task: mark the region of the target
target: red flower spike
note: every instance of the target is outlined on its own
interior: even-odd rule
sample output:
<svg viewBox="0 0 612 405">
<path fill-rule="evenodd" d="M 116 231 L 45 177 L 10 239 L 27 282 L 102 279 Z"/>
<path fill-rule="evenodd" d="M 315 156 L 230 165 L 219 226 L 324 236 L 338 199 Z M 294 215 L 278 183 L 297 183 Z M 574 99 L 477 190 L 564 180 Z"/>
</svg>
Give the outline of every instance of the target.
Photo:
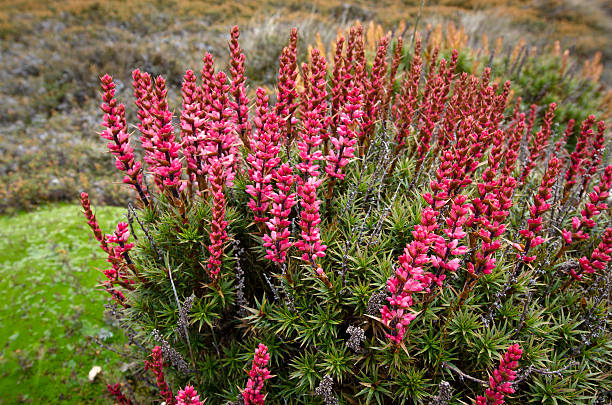
<svg viewBox="0 0 612 405">
<path fill-rule="evenodd" d="M 193 70 L 187 70 L 184 79 L 182 89 L 182 96 L 183 100 L 180 121 L 181 128 L 182 150 L 186 161 L 189 180 L 197 189 L 198 176 L 205 175 L 202 159 L 203 135 L 206 123 L 205 120 L 206 113 L 202 104 L 202 89 L 196 85 L 196 78 Z"/>
<path fill-rule="evenodd" d="M 145 205 L 149 205 L 146 188 L 142 184 L 142 168 L 140 162 L 135 161 L 134 151 L 130 143 L 130 136 L 127 130 L 127 126 L 125 118 L 125 108 L 123 104 L 118 104 L 115 95 L 115 84 L 111 76 L 107 74 L 101 78 L 102 97 L 104 102 L 102 103 L 101 108 L 104 113 L 103 122 L 103 126 L 107 128 L 101 133 L 101 137 L 110 141 L 107 145 L 108 150 L 115 156 L 115 164 L 117 169 L 125 173 L 123 183 L 128 184 L 137 191 L 139 197 Z"/>
<path fill-rule="evenodd" d="M 292 245 L 289 240 L 290 232 L 288 228 L 291 223 L 288 219 L 292 208 L 296 203 L 296 194 L 291 192 L 295 178 L 290 165 L 283 163 L 279 168 L 274 171 L 273 178 L 276 184 L 276 190 L 271 193 L 272 208 L 270 212 L 271 219 L 266 224 L 270 232 L 263 236 L 263 244 L 266 249 L 266 258 L 280 264 L 285 263 L 287 252 Z"/>
<path fill-rule="evenodd" d="M 163 371 L 163 362 L 162 351 L 160 346 L 155 346 L 151 353 L 152 361 L 145 360 L 145 370 L 150 369 L 155 375 L 157 384 L 160 390 L 160 393 L 167 405 L 172 405 L 176 404 L 174 396 L 165 379 Z"/>
<path fill-rule="evenodd" d="M 349 93 L 346 103 L 343 108 L 343 112 L 339 114 L 339 125 L 336 132 L 337 136 L 331 138 L 332 147 L 325 159 L 327 162 L 325 169 L 329 177 L 343 180 L 345 175 L 342 170 L 354 156 L 355 149 L 354 145 L 357 143 L 358 137 L 357 129 L 361 126 L 360 120 L 363 116 L 361 96 L 357 87 L 353 87 Z"/>
<path fill-rule="evenodd" d="M 266 395 L 262 393 L 264 382 L 268 379 L 272 378 L 272 376 L 267 368 L 270 358 L 267 347 L 260 343 L 258 347 L 255 351 L 252 368 L 249 373 L 249 378 L 246 387 L 242 392 L 245 405 L 264 405 Z"/>
<path fill-rule="evenodd" d="M 294 124 L 294 116 L 298 105 L 297 100 L 298 96 L 296 88 L 296 82 L 298 73 L 297 60 L 297 42 L 298 36 L 297 29 L 293 28 L 290 35 L 289 46 L 284 48 L 281 54 L 278 81 L 278 91 L 277 102 L 275 106 L 275 111 L 281 121 L 281 131 L 283 139 L 285 143 L 290 143 L 293 137 L 295 131 Z"/>
<path fill-rule="evenodd" d="M 166 82 L 164 78 L 160 76 L 155 79 L 155 88 L 152 102 L 151 117 L 153 120 L 151 129 L 154 135 L 151 140 L 152 146 L 151 150 L 146 150 L 145 160 L 154 176 L 155 182 L 161 191 L 169 190 L 176 197 L 178 197 L 178 191 L 182 168 L 182 164 L 179 156 L 180 144 L 175 140 L 174 129 L 172 122 L 172 114 L 169 109 L 167 102 L 167 95 Z"/>
<path fill-rule="evenodd" d="M 255 130 L 251 139 L 251 150 L 246 159 L 250 166 L 248 170 L 249 177 L 252 183 L 246 186 L 246 192 L 253 197 L 248 202 L 249 208 L 253 211 L 256 223 L 266 223 L 269 219 L 267 214 L 272 196 L 273 187 L 272 186 L 273 174 L 280 162 L 280 134 L 278 116 L 268 108 L 268 97 L 264 89 L 257 88 L 256 115 L 254 120 Z"/>
<path fill-rule="evenodd" d="M 563 202 L 567 201 L 570 192 L 580 176 L 584 175 L 586 171 L 585 165 L 585 161 L 588 157 L 589 153 L 589 147 L 593 133 L 592 127 L 595 121 L 595 115 L 591 115 L 582 123 L 580 136 L 578 138 L 576 146 L 574 150 L 570 155 L 570 165 L 565 175 L 566 180 L 566 184 L 564 188 Z"/>
<path fill-rule="evenodd" d="M 214 159 L 211 164 L 209 173 L 210 189 L 213 204 L 211 225 L 210 232 L 210 244 L 208 248 L 210 254 L 207 266 L 208 272 L 212 280 L 215 281 L 219 278 L 219 274 L 222 266 L 222 261 L 227 234 L 226 232 L 227 222 L 225 218 L 226 199 L 224 194 L 223 187 L 226 182 L 224 168 L 220 159 Z"/>
<path fill-rule="evenodd" d="M 421 215 L 421 225 L 416 225 L 412 233 L 414 240 L 406 245 L 403 255 L 399 257 L 399 266 L 395 269 L 395 273 L 387 282 L 387 288 L 390 294 L 387 298 L 389 305 L 385 305 L 381 310 L 382 323 L 389 328 L 390 332 L 386 333 L 386 337 L 396 344 L 400 344 L 405 334 L 406 327 L 414 320 L 415 315 L 409 311 L 413 303 L 412 295 L 417 292 L 428 291 L 433 278 L 431 274 L 425 274 L 423 266 L 431 263 L 431 259 L 427 254 L 430 247 L 436 239 L 434 232 L 438 227 L 437 222 L 438 212 L 426 206 Z"/>
<path fill-rule="evenodd" d="M 548 168 L 543 177 L 538 192 L 534 197 L 534 203 L 529 207 L 530 217 L 527 221 L 528 227 L 519 231 L 519 233 L 525 241 L 525 246 L 523 251 L 518 257 L 526 263 L 534 261 L 536 257 L 527 255 L 530 249 L 537 246 L 545 241 L 539 234 L 543 226 L 543 214 L 549 210 L 551 206 L 548 202 L 552 197 L 551 189 L 556 182 L 561 168 L 561 162 L 556 157 L 552 157 L 548 164 Z"/>
<path fill-rule="evenodd" d="M 230 108 L 228 94 L 230 87 L 227 82 L 227 78 L 224 72 L 218 72 L 213 80 L 211 91 L 210 108 L 207 115 L 207 132 L 205 136 L 205 149 L 204 154 L 208 160 L 209 168 L 214 160 L 219 160 L 223 168 L 225 181 L 225 184 L 229 187 L 233 186 L 233 181 L 235 177 L 237 161 L 237 157 L 239 153 L 237 148 L 238 142 L 236 135 L 236 127 L 233 118 L 234 111 Z"/>
<path fill-rule="evenodd" d="M 107 390 L 112 397 L 113 397 L 115 402 L 121 405 L 130 405 L 133 403 L 122 393 L 121 388 L 119 383 L 117 383 L 113 385 L 109 384 L 107 386 Z"/>
<path fill-rule="evenodd" d="M 552 123 L 556 107 L 556 103 L 551 103 L 544 118 L 540 131 L 535 136 L 532 147 L 531 147 L 529 159 L 521 175 L 521 183 L 524 183 L 528 175 L 535 166 L 538 159 L 547 146 L 549 141 Z"/>
<path fill-rule="evenodd" d="M 571 219 L 572 225 L 572 230 L 566 229 L 562 230 L 562 235 L 566 244 L 569 245 L 577 241 L 588 239 L 589 235 L 586 231 L 595 227 L 595 217 L 608 207 L 606 201 L 610 194 L 612 187 L 612 165 L 608 165 L 604 170 L 599 184 L 593 187 L 593 191 L 588 196 L 588 200 L 581 212 L 580 216 L 576 216 Z"/>
<path fill-rule="evenodd" d="M 489 378 L 489 388 L 485 389 L 485 396 L 477 396 L 475 403 L 477 405 L 502 405 L 504 402 L 504 397 L 515 392 L 511 385 L 512 381 L 516 380 L 517 375 L 516 370 L 518 367 L 518 362 L 523 354 L 518 343 L 510 346 L 500 361 L 500 365 Z"/>
<path fill-rule="evenodd" d="M 236 125 L 239 136 L 246 148 L 249 149 L 250 147 L 248 140 L 250 136 L 251 128 L 248 118 L 248 107 L 249 101 L 246 95 L 245 84 L 245 55 L 243 54 L 238 42 L 240 34 L 238 27 L 234 26 L 231 31 L 231 38 L 229 43 L 230 53 L 230 72 L 232 79 L 230 93 L 233 98 L 229 103 L 230 107 L 234 110 L 234 114 L 233 118 Z"/>
<path fill-rule="evenodd" d="M 199 395 L 196 390 L 192 386 L 188 385 L 183 389 L 178 391 L 178 393 L 176 396 L 176 405 L 204 405 L 204 401 L 199 401 Z"/>
</svg>

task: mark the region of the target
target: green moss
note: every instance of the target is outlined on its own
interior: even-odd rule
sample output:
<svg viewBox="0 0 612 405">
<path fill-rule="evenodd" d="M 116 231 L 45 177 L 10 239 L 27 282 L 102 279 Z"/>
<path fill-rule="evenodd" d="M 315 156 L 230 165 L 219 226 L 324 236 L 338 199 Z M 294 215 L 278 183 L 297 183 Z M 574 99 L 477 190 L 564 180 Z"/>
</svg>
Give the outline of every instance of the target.
<svg viewBox="0 0 612 405">
<path fill-rule="evenodd" d="M 94 268 L 103 268 L 106 262 L 91 237 L 78 206 L 60 205 L 41 208 L 33 212 L 0 217 L 0 286 L 2 293 L 0 304 L 0 391 L 3 403 L 35 402 L 101 403 L 106 379 L 110 381 L 120 359 L 114 354 L 99 347 L 90 337 L 112 332 L 113 336 L 107 342 L 121 342 L 121 333 L 105 324 L 102 318 L 106 296 L 95 288 L 100 275 Z M 96 211 L 102 230 L 110 231 L 120 216 L 122 209 L 106 207 Z M 95 365 L 100 365 L 103 370 L 94 383 L 88 382 L 88 371 Z"/>
</svg>

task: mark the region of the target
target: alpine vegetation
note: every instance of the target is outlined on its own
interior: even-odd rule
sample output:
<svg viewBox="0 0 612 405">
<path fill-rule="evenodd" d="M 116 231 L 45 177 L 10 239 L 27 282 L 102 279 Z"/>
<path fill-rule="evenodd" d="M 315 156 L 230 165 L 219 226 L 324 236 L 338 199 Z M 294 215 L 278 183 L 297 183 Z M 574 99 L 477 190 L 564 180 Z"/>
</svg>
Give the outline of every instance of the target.
<svg viewBox="0 0 612 405">
<path fill-rule="evenodd" d="M 525 105 L 509 81 L 501 81 L 489 66 L 466 72 L 460 51 L 426 46 L 416 31 L 411 41 L 384 35 L 373 53 L 366 51 L 364 29 L 358 24 L 338 37 L 329 59 L 323 49 L 312 48 L 301 62 L 298 30 L 292 30 L 280 57 L 277 88 L 248 89 L 238 27 L 231 29 L 229 72 L 218 70 L 210 53 L 204 56 L 200 74 L 188 69 L 183 79 L 181 110 L 169 106 L 166 80 L 135 69 L 133 73 L 134 98 L 138 111 L 137 131 L 131 133 L 111 75 L 101 77 L 104 138 L 126 185 L 134 190 L 126 221 L 106 236 L 99 227 L 86 192 L 81 195 L 85 217 L 109 262 L 102 284 L 138 346 L 134 350 L 158 385 L 157 399 L 169 404 L 279 403 L 294 404 L 429 404 L 609 403 L 612 388 L 610 318 L 612 239 L 610 200 L 612 177 L 604 122 L 591 115 L 582 123 L 556 116 L 557 104 Z M 143 393 L 110 383 L 108 391 L 119 404 L 140 401 Z"/>
</svg>

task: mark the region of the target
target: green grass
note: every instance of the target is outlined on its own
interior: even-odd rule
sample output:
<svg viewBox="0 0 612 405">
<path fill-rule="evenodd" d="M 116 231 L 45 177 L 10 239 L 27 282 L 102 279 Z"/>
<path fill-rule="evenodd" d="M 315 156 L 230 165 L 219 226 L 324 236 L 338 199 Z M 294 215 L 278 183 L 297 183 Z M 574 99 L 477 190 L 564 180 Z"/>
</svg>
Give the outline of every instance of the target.
<svg viewBox="0 0 612 405">
<path fill-rule="evenodd" d="M 91 337 L 113 332 L 106 342 L 119 343 L 124 339 L 119 331 L 104 323 L 102 313 L 108 295 L 95 286 L 103 276 L 96 269 L 105 267 L 105 260 L 90 232 L 78 205 L 57 205 L 41 208 L 33 212 L 0 218 L 0 404 L 29 403 L 102 403 L 108 401 L 104 395 L 105 383 L 112 380 L 113 372 L 121 363 L 117 355 L 101 348 Z M 106 207 L 96 211 L 103 232 L 110 232 L 122 215 L 122 209 Z M 94 383 L 88 382 L 88 371 L 95 365 L 99 365 L 103 370 Z"/>
</svg>

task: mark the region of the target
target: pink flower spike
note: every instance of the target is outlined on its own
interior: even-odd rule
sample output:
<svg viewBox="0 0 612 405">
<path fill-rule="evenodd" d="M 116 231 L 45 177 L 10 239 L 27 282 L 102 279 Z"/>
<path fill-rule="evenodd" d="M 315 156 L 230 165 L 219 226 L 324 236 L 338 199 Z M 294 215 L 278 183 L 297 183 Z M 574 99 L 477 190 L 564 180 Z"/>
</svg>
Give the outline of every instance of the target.
<svg viewBox="0 0 612 405">
<path fill-rule="evenodd" d="M 246 387 L 242 392 L 245 405 L 263 405 L 265 400 L 266 395 L 262 393 L 265 380 L 269 379 L 273 377 L 267 368 L 270 358 L 267 347 L 260 343 L 258 347 L 255 351 L 252 368 L 250 372 Z"/>
<path fill-rule="evenodd" d="M 115 98 L 115 85 L 111 76 L 107 74 L 101 78 L 102 95 L 103 101 L 101 108 L 104 113 L 103 124 L 106 128 L 101 134 L 101 137 L 110 141 L 107 145 L 110 152 L 115 156 L 116 162 L 116 168 L 121 171 L 125 172 L 123 183 L 128 184 L 137 192 L 140 199 L 145 205 L 149 205 L 146 189 L 142 182 L 142 168 L 140 162 L 135 161 L 134 151 L 130 143 L 130 136 L 127 130 L 127 126 L 125 118 L 125 108 L 123 104 L 118 104 Z"/>
<path fill-rule="evenodd" d="M 178 391 L 178 393 L 176 396 L 176 405 L 204 405 L 204 402 L 199 400 L 199 395 L 196 390 L 192 386 L 188 385 L 183 389 Z"/>
<path fill-rule="evenodd" d="M 289 239 L 290 233 L 288 228 L 291 223 L 288 219 L 292 208 L 296 203 L 296 194 L 291 192 L 295 178 L 291 166 L 284 162 L 279 168 L 274 171 L 273 177 L 276 184 L 276 190 L 271 193 L 272 208 L 270 211 L 271 218 L 266 224 L 270 232 L 263 236 L 263 245 L 267 248 L 265 257 L 279 264 L 285 263 L 287 252 L 292 245 Z"/>
<path fill-rule="evenodd" d="M 227 224 L 225 217 L 226 200 L 223 188 L 225 181 L 225 174 L 223 165 L 219 159 L 214 159 L 210 167 L 209 177 L 213 208 L 212 211 L 212 218 L 210 230 L 210 244 L 208 248 L 210 254 L 207 268 L 210 276 L 213 282 L 217 280 L 222 266 L 222 260 L 224 252 L 225 242 L 227 238 L 226 228 Z"/>
<path fill-rule="evenodd" d="M 262 88 L 257 88 L 256 116 L 254 121 L 255 127 L 251 140 L 251 150 L 246 159 L 250 166 L 248 170 L 249 177 L 252 183 L 246 186 L 246 192 L 252 197 L 248 203 L 249 208 L 253 211 L 256 223 L 265 223 L 269 219 L 267 215 L 272 197 L 273 186 L 272 188 L 273 174 L 280 162 L 280 139 L 281 135 L 278 124 L 278 116 L 268 108 L 268 97 Z"/>
<path fill-rule="evenodd" d="M 249 140 L 251 129 L 248 117 L 248 107 L 249 101 L 246 95 L 245 84 L 246 78 L 244 74 L 245 70 L 244 64 L 245 62 L 245 56 L 240 47 L 238 40 L 240 33 L 238 27 L 234 26 L 231 30 L 231 38 L 229 43 L 230 53 L 230 71 L 232 79 L 230 90 L 233 99 L 229 103 L 230 107 L 234 110 L 234 114 L 233 118 L 236 125 L 239 136 L 246 148 L 250 150 Z"/>
<path fill-rule="evenodd" d="M 163 364 L 162 351 L 160 346 L 155 346 L 151 353 L 152 361 L 145 360 L 145 370 L 150 369 L 155 374 L 157 383 L 162 397 L 168 405 L 172 405 L 176 404 L 174 396 L 165 379 L 163 371 Z"/>
<path fill-rule="evenodd" d="M 522 355 L 522 351 L 517 343 L 510 346 L 500 361 L 499 368 L 493 371 L 493 375 L 489 377 L 489 388 L 485 389 L 485 396 L 477 396 L 475 403 L 477 405 L 499 405 L 503 404 L 505 395 L 514 393 L 511 383 L 515 380 L 517 374 L 515 370 L 518 368 L 518 362 Z"/>
</svg>

